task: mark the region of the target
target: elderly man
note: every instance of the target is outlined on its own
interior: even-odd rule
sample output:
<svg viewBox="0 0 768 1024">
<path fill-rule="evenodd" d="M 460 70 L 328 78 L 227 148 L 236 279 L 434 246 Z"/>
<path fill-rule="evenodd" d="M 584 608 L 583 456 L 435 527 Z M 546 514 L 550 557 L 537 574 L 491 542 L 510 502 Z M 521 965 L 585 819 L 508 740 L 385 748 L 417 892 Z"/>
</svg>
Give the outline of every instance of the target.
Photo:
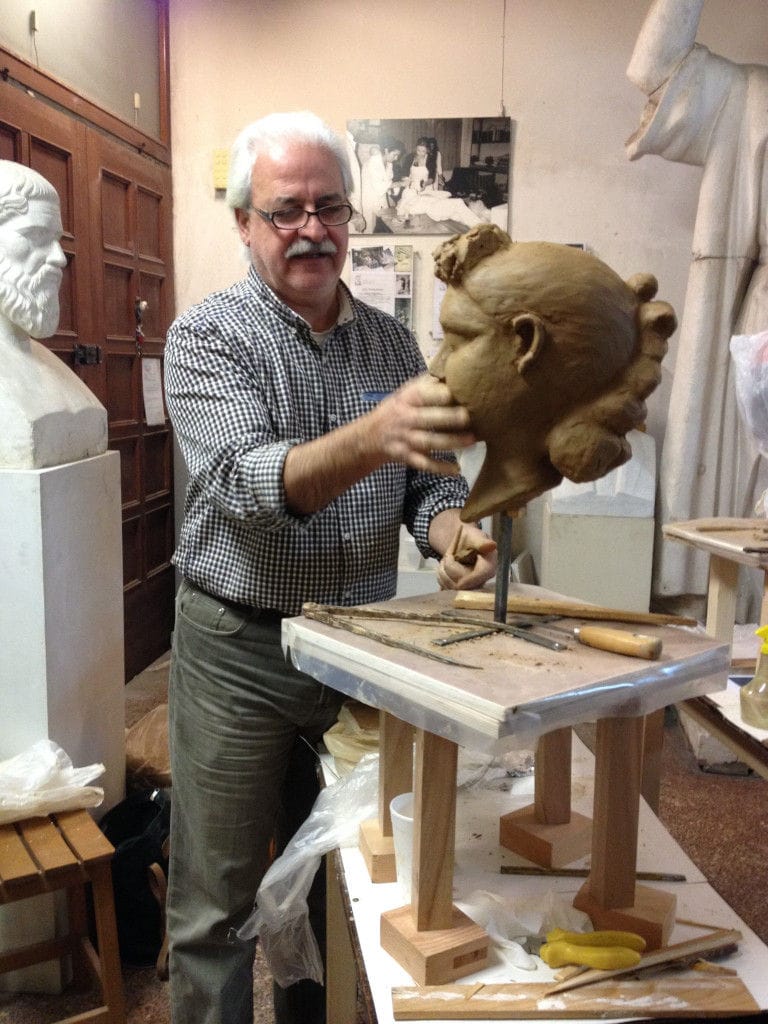
<svg viewBox="0 0 768 1024">
<path fill-rule="evenodd" d="M 317 790 L 309 748 L 335 720 L 341 697 L 293 669 L 280 651 L 281 617 L 299 613 L 305 601 L 352 604 L 388 599 L 395 593 L 399 527 L 405 522 L 424 555 L 439 558 L 438 578 L 442 587 L 478 587 L 495 572 L 495 545 L 479 528 L 460 524 L 459 513 L 468 493 L 451 452 L 472 443 L 467 411 L 454 403 L 447 386 L 427 376 L 417 345 L 395 320 L 353 299 L 339 279 L 347 249 L 351 177 L 344 145 L 314 114 L 269 115 L 242 131 L 233 148 L 228 197 L 251 262 L 246 279 L 179 316 L 169 332 L 166 369 L 168 407 L 190 472 L 185 515 L 175 561 L 184 579 L 178 594 L 169 700 L 174 788 L 169 906 L 171 992 L 174 1024 L 252 1024 L 252 945 L 231 942 L 229 935 L 248 917 L 275 835 L 280 846 L 307 815 Z M 275 991 L 276 1020 L 306 1023 L 324 1020 L 323 990 L 313 982 Z M 459 529 L 462 547 L 475 552 L 468 565 L 449 554 Z M 373 391 L 388 396 L 372 403 Z"/>
<path fill-rule="evenodd" d="M 64 362 L 34 339 L 48 338 L 57 330 L 59 318 L 59 289 L 66 260 L 59 241 L 62 233 L 59 198 L 53 186 L 37 172 L 15 162 L 0 160 L 0 467 L 39 470 L 104 452 L 107 444 L 107 417 L 103 406 Z"/>
</svg>

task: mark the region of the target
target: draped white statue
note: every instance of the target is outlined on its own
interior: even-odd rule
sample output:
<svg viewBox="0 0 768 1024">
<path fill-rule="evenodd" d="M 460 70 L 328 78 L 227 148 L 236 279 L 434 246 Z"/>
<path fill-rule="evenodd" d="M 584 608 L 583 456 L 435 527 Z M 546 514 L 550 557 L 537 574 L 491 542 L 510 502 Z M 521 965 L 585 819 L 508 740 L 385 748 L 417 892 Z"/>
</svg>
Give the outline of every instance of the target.
<svg viewBox="0 0 768 1024">
<path fill-rule="evenodd" d="M 107 412 L 90 390 L 63 362 L 36 339 L 49 337 L 57 330 L 60 313 L 59 288 L 66 259 L 59 241 L 62 234 L 59 196 L 49 182 L 36 172 L 15 162 L 0 160 L 0 469 L 43 469 L 105 452 L 107 445 Z"/>
<path fill-rule="evenodd" d="M 715 516 L 752 516 L 757 499 L 768 485 L 768 470 L 738 415 L 729 350 L 730 336 L 768 330 L 768 270 L 766 266 L 766 144 L 768 133 L 768 68 L 760 65 L 741 65 L 713 53 L 695 41 L 704 0 L 654 0 L 642 27 L 627 72 L 629 79 L 647 94 L 648 100 L 639 128 L 626 144 L 630 160 L 651 154 L 703 168 L 693 242 L 693 253 L 683 313 L 660 469 L 660 522 Z M 659 543 L 655 563 L 654 593 L 661 596 L 706 593 L 707 560 L 687 545 Z M 743 612 L 752 615 L 757 611 L 754 605 Z"/>
</svg>

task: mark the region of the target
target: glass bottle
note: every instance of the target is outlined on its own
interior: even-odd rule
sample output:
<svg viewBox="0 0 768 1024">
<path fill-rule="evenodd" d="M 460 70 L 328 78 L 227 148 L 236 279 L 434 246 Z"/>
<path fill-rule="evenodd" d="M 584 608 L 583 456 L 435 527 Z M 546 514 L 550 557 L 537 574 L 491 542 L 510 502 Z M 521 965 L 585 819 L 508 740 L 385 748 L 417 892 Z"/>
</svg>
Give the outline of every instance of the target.
<svg viewBox="0 0 768 1024">
<path fill-rule="evenodd" d="M 755 675 L 751 681 L 741 688 L 740 698 L 742 722 L 757 728 L 768 730 L 768 625 L 757 628 L 756 633 L 762 641 Z"/>
</svg>

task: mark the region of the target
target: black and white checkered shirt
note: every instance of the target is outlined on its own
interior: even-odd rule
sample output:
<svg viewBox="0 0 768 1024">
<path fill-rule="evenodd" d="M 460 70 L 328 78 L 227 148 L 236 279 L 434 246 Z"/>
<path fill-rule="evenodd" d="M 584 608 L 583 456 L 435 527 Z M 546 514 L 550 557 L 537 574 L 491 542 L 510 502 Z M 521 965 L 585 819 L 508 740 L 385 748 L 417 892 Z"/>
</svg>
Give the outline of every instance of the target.
<svg viewBox="0 0 768 1024">
<path fill-rule="evenodd" d="M 332 604 L 356 604 L 387 599 L 395 594 L 400 523 L 406 523 L 423 555 L 434 556 L 427 539 L 431 518 L 444 509 L 463 506 L 468 493 L 464 479 L 420 473 L 396 463 L 385 464 L 310 517 L 297 516 L 286 509 L 281 470 L 288 450 L 353 420 L 372 408 L 364 393 L 393 390 L 426 368 L 413 336 L 394 319 L 347 295 L 352 316 L 337 325 L 319 347 L 311 337 L 307 323 L 278 299 L 252 267 L 244 281 L 212 295 L 177 318 L 169 330 L 164 383 L 170 416 L 189 471 L 184 520 L 174 561 L 185 578 L 209 593 L 246 605 L 298 614 L 304 601 Z"/>
</svg>

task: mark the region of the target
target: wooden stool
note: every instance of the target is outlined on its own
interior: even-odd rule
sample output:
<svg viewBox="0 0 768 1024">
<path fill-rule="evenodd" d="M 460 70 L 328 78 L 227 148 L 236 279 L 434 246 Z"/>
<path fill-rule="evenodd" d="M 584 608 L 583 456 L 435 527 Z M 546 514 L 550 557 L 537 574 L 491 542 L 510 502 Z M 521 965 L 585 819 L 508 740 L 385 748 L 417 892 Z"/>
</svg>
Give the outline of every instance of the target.
<svg viewBox="0 0 768 1024">
<path fill-rule="evenodd" d="M 104 1005 L 67 1018 L 67 1024 L 125 1024 L 125 1008 L 116 925 L 110 863 L 114 849 L 85 810 L 75 810 L 0 826 L 0 905 L 47 892 L 67 890 L 70 931 L 67 935 L 0 953 L 0 974 L 71 955 L 74 982 L 87 988 L 89 972 L 100 982 Z M 92 888 L 98 953 L 89 939 L 84 886 L 89 883 Z"/>
</svg>

